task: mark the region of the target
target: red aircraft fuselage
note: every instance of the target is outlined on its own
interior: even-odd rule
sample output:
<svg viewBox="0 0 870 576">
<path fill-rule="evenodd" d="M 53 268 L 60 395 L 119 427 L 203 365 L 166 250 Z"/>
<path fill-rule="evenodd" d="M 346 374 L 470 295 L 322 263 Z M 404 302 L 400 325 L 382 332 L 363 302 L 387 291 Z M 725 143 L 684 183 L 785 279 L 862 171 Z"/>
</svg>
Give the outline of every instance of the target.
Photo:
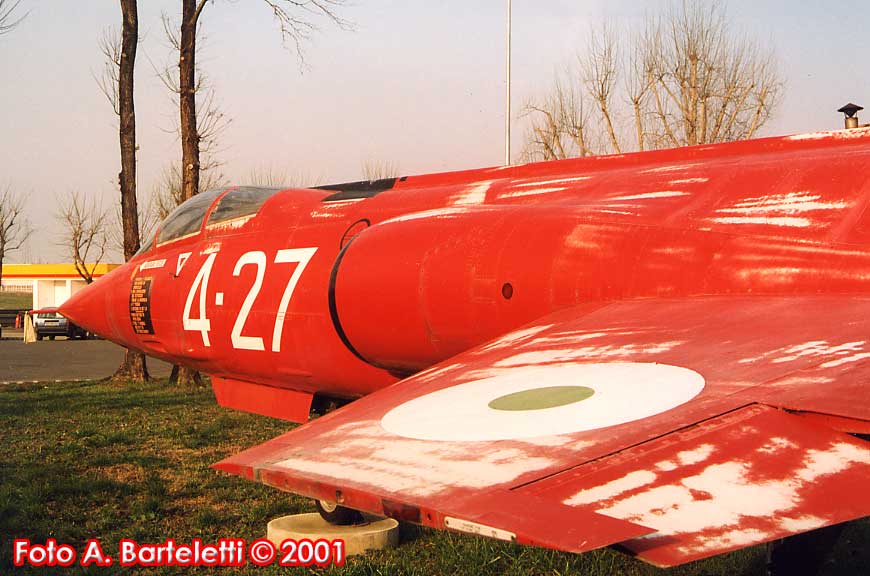
<svg viewBox="0 0 870 576">
<path fill-rule="evenodd" d="M 313 393 L 346 398 L 362 396 L 561 308 L 581 306 L 596 307 L 617 299 L 717 294 L 867 293 L 870 289 L 870 217 L 864 210 L 870 200 L 870 132 L 856 131 L 771 139 L 712 146 L 431 175 L 313 189 L 273 190 L 238 188 L 200 195 L 175 210 L 135 258 L 74 296 L 60 310 L 74 322 L 119 344 L 211 374 L 219 401 L 233 407 L 299 421 L 305 420 Z"/>
</svg>

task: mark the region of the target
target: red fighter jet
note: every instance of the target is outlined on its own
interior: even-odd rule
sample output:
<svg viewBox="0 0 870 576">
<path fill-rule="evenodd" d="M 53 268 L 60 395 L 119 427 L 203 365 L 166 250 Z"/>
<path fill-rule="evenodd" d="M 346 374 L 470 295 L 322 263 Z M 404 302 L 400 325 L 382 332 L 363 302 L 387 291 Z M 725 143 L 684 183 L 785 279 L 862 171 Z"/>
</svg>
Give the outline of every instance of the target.
<svg viewBox="0 0 870 576">
<path fill-rule="evenodd" d="M 870 131 L 857 129 L 661 151 L 529 164 L 302 189 L 229 188 L 200 194 L 175 209 L 131 261 L 75 295 L 60 310 L 75 323 L 125 347 L 206 372 L 221 405 L 296 422 L 307 422 L 313 398 L 357 399 L 322 417 L 216 464 L 223 470 L 319 500 L 323 515 L 334 521 L 347 520 L 349 508 L 402 520 L 577 553 L 611 544 L 657 566 L 671 566 L 867 516 L 870 509 L 870 392 Z"/>
</svg>

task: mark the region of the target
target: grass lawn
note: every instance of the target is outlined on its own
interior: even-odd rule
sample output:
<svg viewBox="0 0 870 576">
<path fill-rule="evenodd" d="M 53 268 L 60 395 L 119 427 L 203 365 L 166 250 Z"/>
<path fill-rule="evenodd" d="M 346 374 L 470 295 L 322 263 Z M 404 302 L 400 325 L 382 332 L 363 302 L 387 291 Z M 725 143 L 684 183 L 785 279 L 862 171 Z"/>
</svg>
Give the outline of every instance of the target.
<svg viewBox="0 0 870 576">
<path fill-rule="evenodd" d="M 12 568 L 12 538 L 27 538 L 36 543 L 51 538 L 73 545 L 80 553 L 87 538 L 99 538 L 106 553 L 115 557 L 119 538 L 157 543 L 169 537 L 184 543 L 197 537 L 211 543 L 222 537 L 258 538 L 264 535 L 266 522 L 276 516 L 315 509 L 307 500 L 212 470 L 208 466 L 221 458 L 286 431 L 288 423 L 218 408 L 210 390 L 180 391 L 161 383 L 145 385 L 82 382 L 46 385 L 0 385 L 0 574 L 86 573 L 85 569 Z M 761 546 L 670 570 L 658 570 L 607 549 L 579 555 L 516 546 L 475 537 L 403 526 L 403 544 L 394 550 L 350 558 L 343 569 L 297 569 L 293 573 L 453 575 L 478 574 L 544 575 L 762 575 L 764 551 Z M 824 574 L 870 574 L 867 547 L 870 524 L 866 519 L 849 527 Z M 272 574 L 285 573 L 288 568 L 248 566 L 242 569 L 136 568 L 139 574 L 206 572 Z M 87 574 L 122 574 L 126 569 L 90 567 Z"/>
</svg>

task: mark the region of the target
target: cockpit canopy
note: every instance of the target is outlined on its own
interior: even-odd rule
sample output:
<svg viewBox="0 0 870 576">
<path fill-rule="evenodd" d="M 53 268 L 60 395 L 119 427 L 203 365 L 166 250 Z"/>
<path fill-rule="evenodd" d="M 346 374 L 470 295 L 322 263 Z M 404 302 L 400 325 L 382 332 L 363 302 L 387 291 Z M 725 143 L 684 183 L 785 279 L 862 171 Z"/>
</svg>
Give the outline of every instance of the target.
<svg viewBox="0 0 870 576">
<path fill-rule="evenodd" d="M 159 245 L 197 234 L 202 230 L 203 218 L 216 199 L 220 198 L 209 216 L 207 224 L 210 227 L 226 222 L 255 215 L 267 200 L 283 188 L 249 187 L 235 187 L 226 192 L 226 188 L 216 189 L 198 194 L 176 207 L 163 221 L 158 228 L 157 234 L 153 236 L 142 246 L 137 254 L 145 253 L 151 249 L 155 242 Z"/>
</svg>

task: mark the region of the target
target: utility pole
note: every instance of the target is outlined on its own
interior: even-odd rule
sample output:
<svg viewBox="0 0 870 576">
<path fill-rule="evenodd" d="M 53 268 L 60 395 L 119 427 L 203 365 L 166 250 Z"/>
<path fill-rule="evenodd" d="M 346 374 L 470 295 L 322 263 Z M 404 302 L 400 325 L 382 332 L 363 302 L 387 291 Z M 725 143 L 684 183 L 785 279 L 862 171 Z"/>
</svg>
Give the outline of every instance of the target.
<svg viewBox="0 0 870 576">
<path fill-rule="evenodd" d="M 505 115 L 505 165 L 511 165 L 511 0 L 507 0 L 507 17 L 506 40 L 506 92 Z"/>
</svg>

